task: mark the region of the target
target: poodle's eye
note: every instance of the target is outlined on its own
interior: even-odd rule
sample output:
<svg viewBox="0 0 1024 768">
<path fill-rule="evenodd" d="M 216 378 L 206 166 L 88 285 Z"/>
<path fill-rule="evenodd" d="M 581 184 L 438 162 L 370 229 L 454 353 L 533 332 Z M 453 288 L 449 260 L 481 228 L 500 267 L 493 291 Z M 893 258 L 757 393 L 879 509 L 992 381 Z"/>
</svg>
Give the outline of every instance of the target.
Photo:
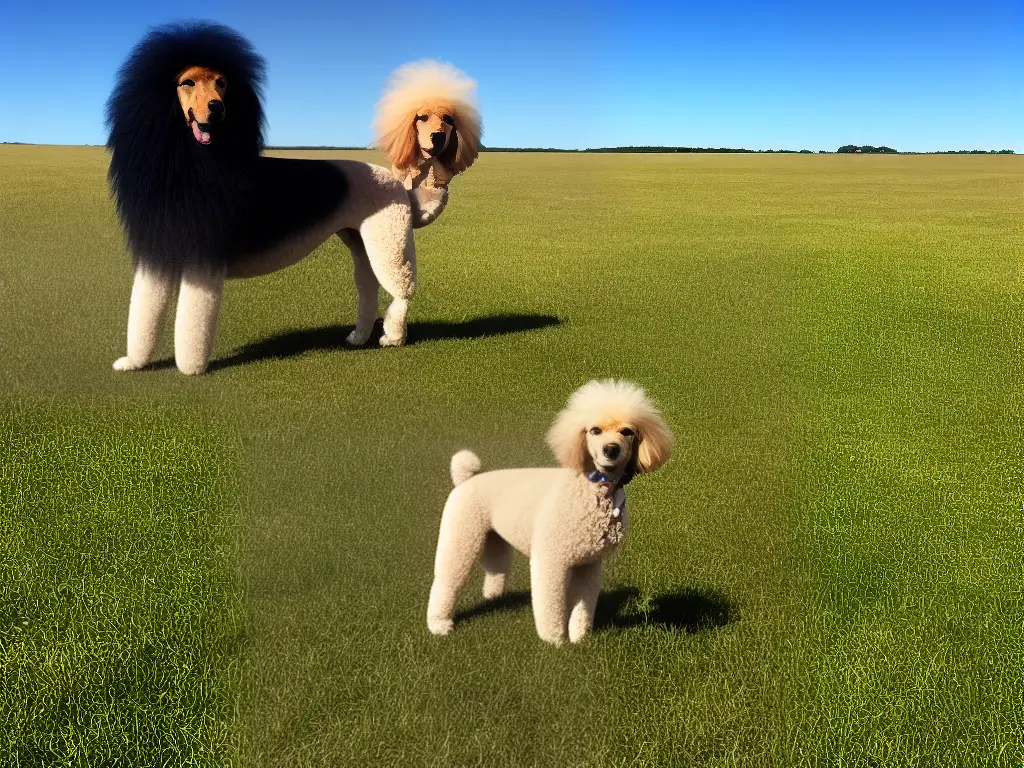
<svg viewBox="0 0 1024 768">
<path fill-rule="evenodd" d="M 215 80 L 215 84 L 217 88 L 224 89 L 226 88 L 226 80 L 222 77 L 220 77 Z"/>
<path fill-rule="evenodd" d="M 589 430 L 590 434 L 594 435 L 598 435 L 602 434 L 602 429 L 599 427 L 594 426 L 596 427 L 593 427 Z"/>
<path fill-rule="evenodd" d="M 451 126 L 454 126 L 454 121 L 452 117 L 448 115 L 444 115 L 442 118 L 442 121 L 447 124 Z"/>
<path fill-rule="evenodd" d="M 426 121 L 428 116 L 426 115 L 416 115 L 415 121 Z"/>
<path fill-rule="evenodd" d="M 633 437 L 635 434 L 634 430 L 629 428 L 624 428 L 620 430 L 620 434 L 625 437 Z"/>
<path fill-rule="evenodd" d="M 194 87 L 195 83 L 192 79 L 186 79 L 180 82 L 179 85 L 181 87 Z"/>
</svg>

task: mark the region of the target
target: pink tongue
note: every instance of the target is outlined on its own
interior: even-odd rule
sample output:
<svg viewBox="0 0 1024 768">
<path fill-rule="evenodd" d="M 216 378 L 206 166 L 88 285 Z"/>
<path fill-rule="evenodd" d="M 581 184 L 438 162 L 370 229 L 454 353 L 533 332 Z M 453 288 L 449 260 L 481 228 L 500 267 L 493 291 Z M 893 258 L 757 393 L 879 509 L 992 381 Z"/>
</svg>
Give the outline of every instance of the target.
<svg viewBox="0 0 1024 768">
<path fill-rule="evenodd" d="M 193 121 L 191 125 L 195 139 L 205 145 L 210 143 L 211 138 L 209 133 L 201 131 L 197 122 Z"/>
</svg>

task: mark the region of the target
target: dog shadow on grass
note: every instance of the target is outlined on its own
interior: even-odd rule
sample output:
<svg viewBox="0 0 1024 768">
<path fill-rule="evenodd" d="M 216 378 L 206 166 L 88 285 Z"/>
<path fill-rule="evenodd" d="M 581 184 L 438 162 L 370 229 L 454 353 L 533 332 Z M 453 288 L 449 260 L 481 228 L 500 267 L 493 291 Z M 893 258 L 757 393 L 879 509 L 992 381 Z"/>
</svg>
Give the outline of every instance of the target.
<svg viewBox="0 0 1024 768">
<path fill-rule="evenodd" d="M 685 588 L 660 594 L 647 601 L 640 601 L 640 591 L 632 586 L 601 592 L 597 605 L 594 626 L 594 631 L 623 630 L 639 627 L 650 627 L 667 631 L 693 634 L 722 627 L 737 619 L 737 611 L 731 602 L 719 591 L 707 588 Z M 459 623 L 486 615 L 528 609 L 530 605 L 530 593 L 526 591 L 514 591 L 494 600 L 484 602 L 456 614 L 455 621 Z"/>
<path fill-rule="evenodd" d="M 353 329 L 351 325 L 334 324 L 317 328 L 291 330 L 241 347 L 226 357 L 211 361 L 209 367 L 211 371 L 263 361 L 285 359 L 320 351 L 344 351 L 349 349 L 344 340 Z M 477 317 L 462 322 L 440 321 L 413 322 L 409 324 L 406 345 L 411 346 L 432 341 L 459 339 L 479 339 L 537 330 L 559 325 L 562 321 L 554 315 L 502 314 Z M 376 348 L 382 333 L 382 321 L 378 320 L 366 348 Z M 160 361 L 153 368 L 172 366 L 174 361 Z"/>
</svg>

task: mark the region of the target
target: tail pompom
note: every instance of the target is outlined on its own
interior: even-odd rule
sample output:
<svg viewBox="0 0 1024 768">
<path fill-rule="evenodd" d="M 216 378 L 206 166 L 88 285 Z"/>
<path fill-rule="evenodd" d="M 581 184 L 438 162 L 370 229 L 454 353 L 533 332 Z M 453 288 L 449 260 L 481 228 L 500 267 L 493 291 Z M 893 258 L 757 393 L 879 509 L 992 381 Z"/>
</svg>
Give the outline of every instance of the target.
<svg viewBox="0 0 1024 768">
<path fill-rule="evenodd" d="M 458 486 L 478 473 L 481 468 L 481 463 L 479 458 L 471 451 L 467 450 L 462 450 L 453 456 L 451 462 L 450 469 L 452 481 L 454 486 Z"/>
</svg>

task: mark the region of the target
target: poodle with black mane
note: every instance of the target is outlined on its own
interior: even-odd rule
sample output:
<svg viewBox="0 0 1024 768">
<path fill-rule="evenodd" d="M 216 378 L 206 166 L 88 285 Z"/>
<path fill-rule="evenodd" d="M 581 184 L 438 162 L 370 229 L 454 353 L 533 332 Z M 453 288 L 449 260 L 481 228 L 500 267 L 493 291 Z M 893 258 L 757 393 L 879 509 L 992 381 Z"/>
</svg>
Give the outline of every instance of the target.
<svg viewBox="0 0 1024 768">
<path fill-rule="evenodd" d="M 248 41 L 229 28 L 204 21 L 156 27 L 135 47 L 119 71 L 107 108 L 111 157 L 109 179 L 136 268 L 129 312 L 126 355 L 113 363 L 116 370 L 137 370 L 150 363 L 165 310 L 177 295 L 174 344 L 177 367 L 186 374 L 205 372 L 211 352 L 225 280 L 267 274 L 298 262 L 336 233 L 351 250 L 358 296 L 357 324 L 346 341 L 355 347 L 367 343 L 378 314 L 378 289 L 381 285 L 394 298 L 385 316 L 381 345 L 401 345 L 406 339 L 406 312 L 415 286 L 416 266 L 413 228 L 433 220 L 441 190 L 408 190 L 387 169 L 362 162 L 264 158 L 264 116 L 261 103 L 265 64 Z"/>
</svg>

